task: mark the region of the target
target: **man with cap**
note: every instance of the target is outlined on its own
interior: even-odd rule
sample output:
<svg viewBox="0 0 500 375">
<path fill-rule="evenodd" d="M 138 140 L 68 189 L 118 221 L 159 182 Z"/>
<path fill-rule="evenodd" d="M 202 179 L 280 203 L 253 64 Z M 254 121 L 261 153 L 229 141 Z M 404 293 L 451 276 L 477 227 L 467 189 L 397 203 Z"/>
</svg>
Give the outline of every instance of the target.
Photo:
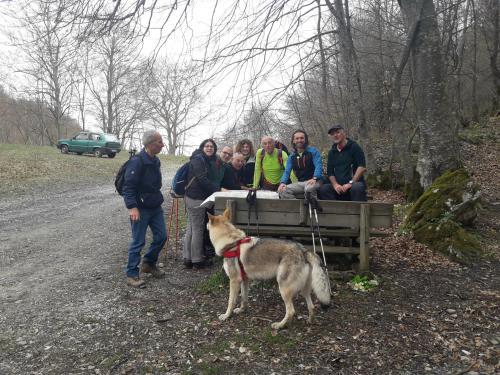
<svg viewBox="0 0 500 375">
<path fill-rule="evenodd" d="M 334 142 L 330 151 L 329 151 L 327 163 L 327 176 L 330 183 L 326 183 L 321 186 L 319 192 L 320 199 L 327 200 L 360 201 L 366 201 L 366 185 L 363 176 L 366 171 L 366 162 L 364 153 L 360 146 L 355 142 L 347 137 L 344 127 L 340 123 L 330 128 L 328 132 L 329 138 Z"/>
</svg>

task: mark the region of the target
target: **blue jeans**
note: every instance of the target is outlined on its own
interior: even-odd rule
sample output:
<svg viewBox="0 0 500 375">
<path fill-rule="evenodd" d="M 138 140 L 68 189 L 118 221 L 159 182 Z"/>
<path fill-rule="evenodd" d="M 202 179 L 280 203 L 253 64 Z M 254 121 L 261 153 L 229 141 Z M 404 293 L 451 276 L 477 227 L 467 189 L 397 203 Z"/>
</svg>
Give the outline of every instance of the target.
<svg viewBox="0 0 500 375">
<path fill-rule="evenodd" d="M 139 266 L 141 259 L 141 251 L 145 244 L 146 238 L 146 233 L 148 226 L 150 227 L 153 235 L 153 240 L 148 251 L 144 256 L 142 261 L 151 265 L 155 265 L 158 259 L 159 254 L 167 240 L 167 232 L 162 208 L 161 207 L 150 209 L 140 208 L 140 220 L 136 222 L 131 222 L 132 236 L 132 240 L 129 247 L 128 253 L 127 276 L 130 277 L 135 277 L 139 276 Z"/>
<path fill-rule="evenodd" d="M 364 182 L 358 182 L 353 182 L 351 189 L 347 193 L 343 194 L 338 194 L 333 187 L 331 183 L 326 183 L 322 185 L 319 191 L 319 196 L 321 200 L 329 200 L 352 201 L 367 201 L 366 186 Z"/>
</svg>

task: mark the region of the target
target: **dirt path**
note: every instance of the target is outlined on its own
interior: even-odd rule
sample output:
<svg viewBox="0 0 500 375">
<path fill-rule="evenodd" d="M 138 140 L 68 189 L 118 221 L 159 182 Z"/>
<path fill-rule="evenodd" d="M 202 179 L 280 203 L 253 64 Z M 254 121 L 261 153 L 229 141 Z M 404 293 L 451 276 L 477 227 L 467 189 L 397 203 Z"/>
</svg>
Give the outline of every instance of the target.
<svg viewBox="0 0 500 375">
<path fill-rule="evenodd" d="M 251 312 L 224 323 L 217 321 L 217 314 L 224 310 L 227 292 L 223 289 L 212 294 L 204 294 L 195 287 L 216 269 L 200 271 L 183 271 L 179 262 L 169 258 L 165 263 L 166 279 L 149 281 L 147 289 L 137 290 L 125 286 L 123 269 L 130 237 L 126 211 L 121 200 L 108 184 L 45 191 L 36 197 L 26 196 L 0 202 L 0 374 L 179 374 L 183 373 L 238 374 L 414 374 L 493 373 L 499 364 L 499 262 L 485 262 L 470 268 L 454 265 L 403 238 L 390 238 L 374 242 L 373 270 L 381 281 L 381 286 L 371 293 L 354 292 L 348 285 L 349 273 L 335 272 L 334 306 L 326 312 L 318 312 L 318 323 L 312 326 L 305 324 L 306 308 L 302 300 L 297 300 L 297 319 L 290 329 L 277 333 L 270 331 L 270 322 L 282 318 L 283 306 L 273 284 L 255 285 L 251 291 Z"/>
</svg>

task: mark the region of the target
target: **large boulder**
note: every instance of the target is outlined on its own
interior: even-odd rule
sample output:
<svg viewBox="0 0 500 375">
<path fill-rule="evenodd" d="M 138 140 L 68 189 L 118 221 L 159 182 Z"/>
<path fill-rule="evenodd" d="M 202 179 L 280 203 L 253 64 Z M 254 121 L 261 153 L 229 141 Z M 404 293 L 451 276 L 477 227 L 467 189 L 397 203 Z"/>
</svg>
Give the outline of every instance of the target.
<svg viewBox="0 0 500 375">
<path fill-rule="evenodd" d="M 434 250 L 438 251 L 460 262 L 467 263 L 477 257 L 481 251 L 480 245 L 476 238 L 464 229 L 472 224 L 477 215 L 480 202 L 480 192 L 477 186 L 473 182 L 464 168 L 447 172 L 435 180 L 433 184 L 425 191 L 410 209 L 405 219 L 404 226 L 413 231 L 416 240 L 427 245 Z"/>
</svg>

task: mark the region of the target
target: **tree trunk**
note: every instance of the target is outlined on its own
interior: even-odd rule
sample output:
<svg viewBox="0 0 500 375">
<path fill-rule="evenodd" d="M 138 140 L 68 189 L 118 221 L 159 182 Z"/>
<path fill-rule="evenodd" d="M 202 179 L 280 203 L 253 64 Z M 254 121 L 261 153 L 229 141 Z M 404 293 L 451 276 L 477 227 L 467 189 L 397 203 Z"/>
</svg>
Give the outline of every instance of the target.
<svg viewBox="0 0 500 375">
<path fill-rule="evenodd" d="M 374 162 L 373 153 L 369 136 L 368 128 L 364 106 L 364 100 L 362 86 L 360 66 L 356 50 L 355 49 L 352 36 L 349 9 L 349 1 L 335 0 L 334 1 L 326 0 L 326 3 L 330 11 L 335 18 L 338 26 L 338 34 L 341 47 L 340 52 L 344 63 L 345 73 L 347 78 L 353 77 L 355 82 L 355 87 L 352 98 L 357 111 L 358 119 L 358 126 L 360 141 L 365 153 L 367 161 L 367 167 L 369 171 L 374 169 Z"/>
<path fill-rule="evenodd" d="M 500 109 L 500 70 L 498 67 L 498 60 L 500 32 L 499 17 L 499 10 L 500 6 L 498 0 L 490 0 L 492 23 L 492 33 L 491 48 L 489 48 L 490 58 L 490 67 L 493 75 L 494 91 L 492 99 L 492 114 L 495 115 Z"/>
<path fill-rule="evenodd" d="M 432 0 L 398 0 L 407 25 L 407 30 L 411 30 L 414 24 L 419 20 L 419 27 L 411 51 L 411 57 L 417 119 L 420 136 L 419 154 L 417 164 L 417 170 L 420 175 L 420 183 L 425 188 L 431 185 L 434 179 L 448 170 L 456 169 L 459 165 L 459 161 L 457 151 L 456 130 L 451 119 L 450 109 L 445 94 L 445 68 L 441 51 L 440 37 L 434 5 Z"/>
</svg>

